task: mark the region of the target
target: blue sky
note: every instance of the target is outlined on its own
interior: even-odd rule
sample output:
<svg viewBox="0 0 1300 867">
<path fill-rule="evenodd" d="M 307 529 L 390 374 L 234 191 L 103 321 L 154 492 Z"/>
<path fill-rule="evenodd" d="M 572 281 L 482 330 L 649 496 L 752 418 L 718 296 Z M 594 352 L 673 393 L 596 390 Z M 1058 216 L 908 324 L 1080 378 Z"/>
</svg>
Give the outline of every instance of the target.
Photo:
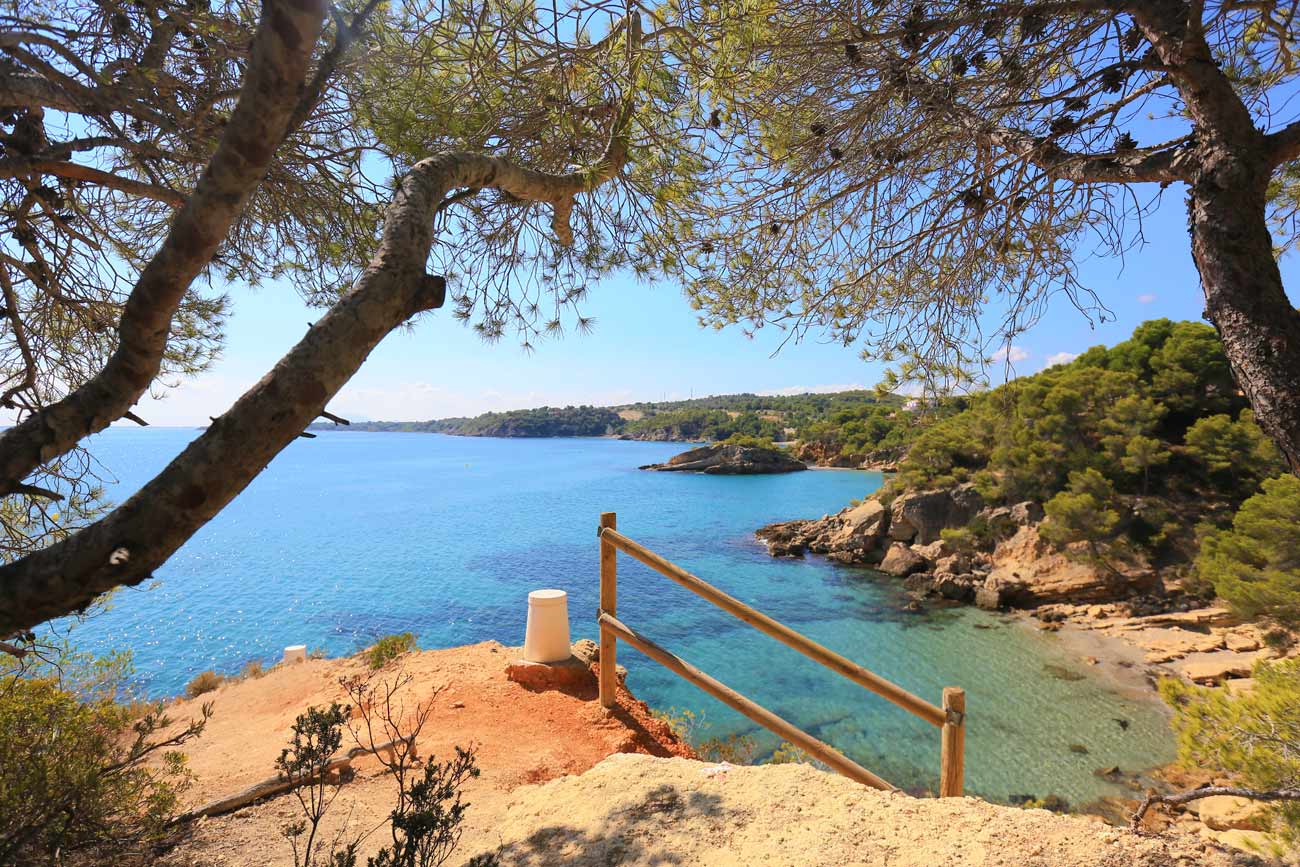
<svg viewBox="0 0 1300 867">
<path fill-rule="evenodd" d="M 588 403 L 605 404 L 725 393 L 824 390 L 873 386 L 880 378 L 881 366 L 860 361 L 855 350 L 811 338 L 773 354 L 780 335 L 771 329 L 751 341 L 737 328 L 720 331 L 701 329 L 678 287 L 667 282 L 647 285 L 619 275 L 594 286 L 586 311 L 596 317 L 595 332 L 540 344 L 531 356 L 512 343 L 485 344 L 443 310 L 424 317 L 412 330 L 391 334 L 329 407 L 335 412 L 354 419 L 416 420 L 530 406 Z M 1093 325 L 1061 296 L 1035 328 L 1018 338 L 1010 354 L 1012 375 L 1037 372 L 1052 358 L 1124 339 L 1138 323 L 1151 318 L 1199 319 L 1203 304 L 1186 233 L 1182 191 L 1174 186 L 1144 225 L 1146 245 L 1131 252 L 1123 263 L 1106 257 L 1083 262 L 1081 276 L 1116 316 L 1116 321 Z M 140 406 L 140 415 L 157 425 L 198 425 L 223 411 L 288 349 L 320 312 L 308 309 L 288 286 L 270 284 L 261 288 L 229 287 L 235 304 L 223 357 L 209 373 Z M 1289 287 L 1299 275 L 1293 257 L 1282 264 Z M 1009 372 L 1002 363 L 989 373 L 995 382 L 1005 379 Z"/>
</svg>

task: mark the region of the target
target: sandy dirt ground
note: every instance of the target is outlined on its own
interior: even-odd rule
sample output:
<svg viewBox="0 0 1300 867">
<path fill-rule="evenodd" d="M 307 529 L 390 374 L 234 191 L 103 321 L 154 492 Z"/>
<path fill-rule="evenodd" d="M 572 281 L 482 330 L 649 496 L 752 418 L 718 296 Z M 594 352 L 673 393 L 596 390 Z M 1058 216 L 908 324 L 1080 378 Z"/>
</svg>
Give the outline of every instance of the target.
<svg viewBox="0 0 1300 867">
<path fill-rule="evenodd" d="M 1086 819 L 992 805 L 976 799 L 925 800 L 871 790 L 804 765 L 737 767 L 699 762 L 640 702 L 621 690 L 617 712 L 607 716 L 596 701 L 595 677 L 565 691 L 528 689 L 506 678 L 506 668 L 519 651 L 493 642 L 466 647 L 408 654 L 384 673 L 402 670 L 414 676 L 409 702 L 433 699 L 433 711 L 418 743 L 421 756 L 448 757 L 457 745 L 475 747 L 482 774 L 465 788 L 468 811 L 460 847 L 447 864 L 457 867 L 482 852 L 498 852 L 505 867 L 650 865 L 764 865 L 910 867 L 1219 867 L 1252 862 L 1193 835 L 1139 836 Z M 313 660 L 229 684 L 196 700 L 174 702 L 168 712 L 179 723 L 211 700 L 215 713 L 204 736 L 186 749 L 197 780 L 186 800 L 192 808 L 270 777 L 294 718 L 307 707 L 344 699 L 338 679 L 366 671 L 360 660 Z M 164 858 L 168 867 L 292 867 L 292 852 L 280 829 L 301 816 L 296 796 L 286 793 L 234 812 L 197 821 L 190 838 Z M 322 830 L 326 840 L 366 835 L 361 862 L 390 838 L 385 819 L 394 802 L 395 783 L 372 756 L 355 760 L 355 778 L 341 788 Z"/>
<path fill-rule="evenodd" d="M 1251 863 L 1249 856 L 1227 853 L 1214 844 L 1190 835 L 1141 836 L 1087 819 L 993 805 L 977 799 L 921 799 L 875 791 L 805 765 L 721 766 L 688 760 L 622 755 L 608 758 L 584 774 L 518 790 L 500 818 L 498 847 L 505 865 L 582 867 L 688 865 L 788 865 L 792 867 L 1101 867 L 1218 867 Z"/>
<path fill-rule="evenodd" d="M 606 716 L 596 700 L 594 676 L 587 687 L 568 691 L 532 691 L 506 678 L 506 665 L 520 655 L 518 649 L 490 642 L 465 647 L 407 654 L 383 673 L 405 672 L 415 676 L 406 698 L 408 705 L 433 698 L 433 711 L 417 743 L 420 756 L 447 758 L 457 745 L 476 748 L 481 775 L 467 786 L 467 838 L 488 847 L 510 792 L 521 786 L 583 772 L 613 753 L 637 751 L 661 756 L 690 753 L 659 721 L 650 718 L 647 707 L 622 690 L 617 712 Z M 264 676 L 229 683 L 197 699 L 173 702 L 167 713 L 178 723 L 198 714 L 201 703 L 212 701 L 215 710 L 204 735 L 184 748 L 197 780 L 184 799 L 190 808 L 239 791 L 275 774 L 274 762 L 289 737 L 291 724 L 308 706 L 346 700 L 338 679 L 366 672 L 365 665 L 357 659 L 315 660 L 270 670 Z M 228 815 L 198 821 L 193 840 L 167 856 L 168 865 L 230 865 L 236 867 L 293 865 L 291 850 L 279 830 L 301 814 L 292 794 L 276 797 Z M 395 785 L 373 756 L 354 760 L 355 779 L 343 786 L 323 828 L 330 837 L 341 832 L 350 838 L 375 827 L 361 850 L 368 855 L 390 838 L 384 819 L 394 803 Z M 344 751 L 357 743 L 345 733 Z"/>
</svg>

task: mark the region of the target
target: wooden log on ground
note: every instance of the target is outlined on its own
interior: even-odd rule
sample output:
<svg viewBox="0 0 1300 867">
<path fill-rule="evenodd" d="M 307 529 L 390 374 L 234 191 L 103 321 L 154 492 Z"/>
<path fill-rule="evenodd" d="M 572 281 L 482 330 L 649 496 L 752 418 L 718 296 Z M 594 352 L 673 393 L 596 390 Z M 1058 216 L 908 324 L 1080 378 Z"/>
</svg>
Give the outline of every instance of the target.
<svg viewBox="0 0 1300 867">
<path fill-rule="evenodd" d="M 256 802 L 292 790 L 296 785 L 278 775 L 265 779 L 241 791 L 212 801 L 178 816 L 173 821 L 178 823 L 205 817 L 217 816 L 232 812 Z M 358 746 L 350 749 L 343 756 L 331 759 L 324 769 L 326 775 L 348 769 L 354 759 L 365 754 L 386 752 L 392 762 L 394 748 L 405 740 L 413 751 L 414 747 L 413 738 L 399 738 L 377 745 L 373 748 Z M 297 781 L 297 785 L 303 785 L 315 781 L 319 777 L 314 777 Z"/>
</svg>

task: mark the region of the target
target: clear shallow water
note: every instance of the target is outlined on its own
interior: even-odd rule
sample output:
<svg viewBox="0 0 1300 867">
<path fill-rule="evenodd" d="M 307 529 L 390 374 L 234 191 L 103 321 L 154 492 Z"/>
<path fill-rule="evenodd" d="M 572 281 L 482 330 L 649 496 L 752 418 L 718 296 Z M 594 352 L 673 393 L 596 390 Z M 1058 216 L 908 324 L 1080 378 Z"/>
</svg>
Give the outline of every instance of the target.
<svg viewBox="0 0 1300 867">
<path fill-rule="evenodd" d="M 352 652 L 382 634 L 412 630 L 425 648 L 491 640 L 522 644 L 527 590 L 551 585 L 569 591 L 574 637 L 593 637 L 598 591 L 596 525 L 599 511 L 617 510 L 621 530 L 739 598 L 936 703 L 944 685 L 962 685 L 968 696 L 967 789 L 989 797 L 1057 793 L 1079 803 L 1115 790 L 1092 773 L 1100 767 L 1144 768 L 1173 758 L 1165 717 L 1152 704 L 1123 697 L 1044 636 L 992 614 L 968 608 L 904 615 L 896 585 L 869 572 L 813 560 L 772 560 L 751 535 L 764 522 L 831 513 L 880 486 L 880 474 L 837 470 L 742 478 L 640 472 L 635 467 L 676 454 L 680 445 L 599 440 L 503 440 L 415 434 L 325 433 L 291 445 L 245 492 L 158 571 L 156 587 L 119 592 L 110 611 L 76 628 L 77 642 L 84 650 L 133 649 L 141 687 L 155 695 L 174 695 L 201 669 L 235 672 L 249 659 L 275 660 L 286 644 L 304 643 L 336 655 Z M 627 557 L 620 557 L 620 616 L 629 624 L 900 786 L 937 787 L 939 731 L 739 622 Z M 657 708 L 689 708 L 705 720 L 703 736 L 750 733 L 769 751 L 775 739 L 625 645 L 620 655 L 635 694 Z M 142 484 L 197 434 L 189 429 L 113 429 L 97 437 L 92 447 L 120 481 L 112 493 L 120 497 Z M 1074 673 L 1063 680 L 1053 665 Z M 1126 732 L 1113 719 L 1131 720 Z"/>
</svg>

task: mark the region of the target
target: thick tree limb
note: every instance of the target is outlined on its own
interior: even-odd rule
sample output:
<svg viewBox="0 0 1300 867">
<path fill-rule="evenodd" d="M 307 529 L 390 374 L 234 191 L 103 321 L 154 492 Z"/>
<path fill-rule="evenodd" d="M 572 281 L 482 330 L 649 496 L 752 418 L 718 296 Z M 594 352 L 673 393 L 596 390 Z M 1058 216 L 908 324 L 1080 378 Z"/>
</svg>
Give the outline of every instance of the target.
<svg viewBox="0 0 1300 867">
<path fill-rule="evenodd" d="M 524 169 L 499 158 L 460 152 L 421 161 L 408 173 L 388 210 L 379 250 L 348 295 L 335 304 L 276 366 L 151 481 L 109 515 L 67 539 L 0 568 L 0 635 L 16 631 L 87 606 L 99 594 L 122 584 L 137 585 L 235 497 L 316 418 L 386 335 L 418 313 L 442 304 L 446 283 L 423 272 L 433 239 L 433 214 L 450 190 L 461 187 L 494 188 L 531 202 L 551 203 L 559 213 L 576 196 L 614 178 L 626 160 L 628 106 L 601 162 L 590 170 L 558 175 Z"/>
<path fill-rule="evenodd" d="M 1271 165 L 1276 166 L 1300 158 L 1300 121 L 1296 121 L 1280 130 L 1265 137 L 1266 158 Z"/>
<path fill-rule="evenodd" d="M 267 0 L 254 40 L 249 65 L 241 95 L 226 132 L 192 195 L 176 216 L 165 240 L 140 276 L 127 301 L 119 327 L 119 345 L 100 373 L 63 399 L 32 414 L 0 436 L 0 494 L 7 493 L 44 462 L 64 453 L 85 436 L 103 429 L 131 408 L 158 374 L 174 314 L 190 284 L 208 264 L 265 173 L 296 109 L 324 16 L 324 0 Z"/>
<path fill-rule="evenodd" d="M 1204 786 L 1187 792 L 1165 795 L 1159 794 L 1153 791 L 1148 793 L 1132 816 L 1130 823 L 1131 830 L 1137 831 L 1144 817 L 1151 807 L 1156 804 L 1179 805 L 1214 796 L 1231 796 L 1266 802 L 1289 801 L 1300 801 L 1300 789 L 1295 788 L 1271 790 L 1259 790 L 1228 786 Z"/>
<path fill-rule="evenodd" d="M 16 160 L 0 162 L 0 178 L 10 178 L 28 173 L 41 173 L 88 182 L 134 196 L 159 201 L 178 208 L 185 204 L 187 196 L 178 192 L 69 161 L 45 160 Z"/>
<path fill-rule="evenodd" d="M 37 74 L 13 70 L 0 73 L 0 104 L 23 107 L 40 107 L 75 113 L 82 113 L 86 107 L 78 101 L 77 96 L 57 86 L 43 76 Z"/>
<path fill-rule="evenodd" d="M 1085 154 L 1068 151 L 1021 131 L 1003 128 L 981 134 L 979 138 L 1003 150 L 1022 156 L 1053 178 L 1081 183 L 1121 183 L 1150 182 L 1169 183 L 1190 178 L 1189 156 L 1181 147 L 1154 151 L 1139 150 L 1099 154 Z"/>
</svg>

